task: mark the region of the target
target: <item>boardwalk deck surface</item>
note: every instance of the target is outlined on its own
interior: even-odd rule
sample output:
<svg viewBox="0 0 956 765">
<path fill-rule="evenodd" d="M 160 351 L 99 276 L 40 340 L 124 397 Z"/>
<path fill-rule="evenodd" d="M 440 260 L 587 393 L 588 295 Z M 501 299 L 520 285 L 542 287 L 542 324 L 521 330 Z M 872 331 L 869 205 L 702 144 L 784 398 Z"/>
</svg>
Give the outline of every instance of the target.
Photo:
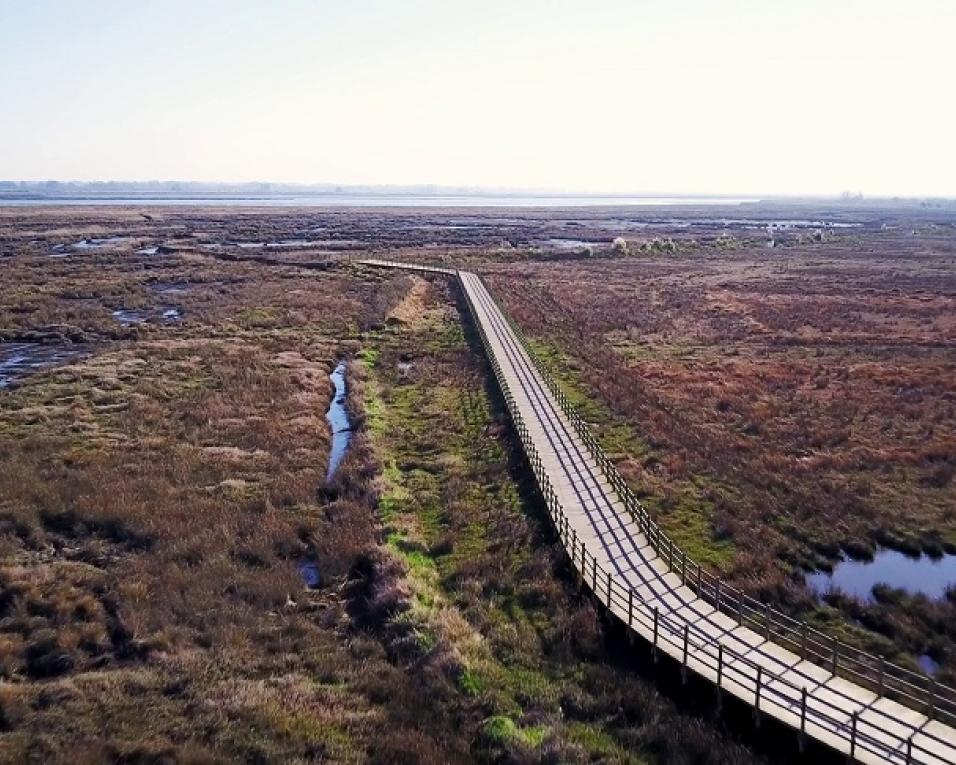
<svg viewBox="0 0 956 765">
<path fill-rule="evenodd" d="M 807 660 L 703 600 L 648 540 L 644 530 L 613 486 L 597 457 L 583 440 L 515 332 L 479 277 L 472 273 L 379 261 L 362 261 L 369 265 L 399 267 L 453 276 L 459 280 L 525 446 L 565 547 L 585 583 L 613 614 L 644 639 L 685 667 L 753 707 L 759 715 L 769 716 L 862 763 L 956 764 L 956 729 L 833 673 Z"/>
</svg>

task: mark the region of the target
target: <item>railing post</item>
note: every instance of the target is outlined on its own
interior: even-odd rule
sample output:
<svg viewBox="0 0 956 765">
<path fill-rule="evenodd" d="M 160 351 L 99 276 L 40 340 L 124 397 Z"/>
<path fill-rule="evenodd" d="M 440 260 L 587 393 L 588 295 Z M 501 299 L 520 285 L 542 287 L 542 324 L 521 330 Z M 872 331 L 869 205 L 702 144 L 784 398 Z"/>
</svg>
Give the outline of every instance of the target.
<svg viewBox="0 0 956 765">
<path fill-rule="evenodd" d="M 801 696 L 800 730 L 798 739 L 800 752 L 803 752 L 805 744 L 806 718 L 807 702 L 808 691 L 806 687 L 803 686 Z"/>
<path fill-rule="evenodd" d="M 714 605 L 716 610 L 720 613 L 721 593 L 721 580 L 718 578 L 715 585 L 715 601 Z"/>
<path fill-rule="evenodd" d="M 681 583 L 684 584 L 686 583 L 686 568 L 687 558 L 686 551 L 681 551 Z"/>
<path fill-rule="evenodd" d="M 723 661 L 723 645 L 718 642 L 717 661 L 716 697 L 717 712 L 720 712 L 722 705 L 722 683 Z"/>
<path fill-rule="evenodd" d="M 742 625 L 743 619 L 743 609 L 744 593 L 742 589 L 738 590 L 737 613 L 737 618 L 738 626 Z"/>
<path fill-rule="evenodd" d="M 682 682 L 685 685 L 687 681 L 687 661 L 688 653 L 689 631 L 689 623 L 685 622 L 684 626 L 683 641 L 682 664 L 681 670 Z"/>
<path fill-rule="evenodd" d="M 878 675 L 878 696 L 882 697 L 884 695 L 885 671 L 885 657 L 881 655 L 879 658 Z"/>
<path fill-rule="evenodd" d="M 771 610 L 769 603 L 765 604 L 764 634 L 765 640 L 769 641 L 771 628 L 771 621 L 772 617 Z"/>
<path fill-rule="evenodd" d="M 633 620 L 633 588 L 629 586 L 628 591 L 628 626 L 631 628 Z"/>
<path fill-rule="evenodd" d="M 612 575 L 608 570 L 606 579 L 607 581 L 607 606 L 610 612 L 611 609 Z"/>
<path fill-rule="evenodd" d="M 835 676 L 837 675 L 838 660 L 839 642 L 834 639 L 833 644 L 832 663 L 831 670 L 831 674 Z"/>
<path fill-rule="evenodd" d="M 578 584 L 579 590 L 583 591 L 585 586 L 586 574 L 586 554 L 585 545 L 582 539 L 580 546 L 581 554 L 581 563 L 580 568 L 578 571 Z M 576 557 L 575 548 L 572 548 L 572 561 Z"/>
<path fill-rule="evenodd" d="M 912 750 L 913 736 L 909 736 L 911 737 L 907 740 L 906 755 L 906 759 L 905 761 L 906 765 L 911 765 L 912 761 Z"/>
<path fill-rule="evenodd" d="M 850 756 L 851 760 L 855 757 L 857 726 L 858 712 L 854 711 L 852 715 L 851 722 Z"/>
<path fill-rule="evenodd" d="M 935 678 L 931 676 L 929 680 L 928 697 L 928 716 L 930 720 L 933 720 L 935 716 Z"/>
<path fill-rule="evenodd" d="M 754 720 L 755 726 L 759 727 L 760 723 L 760 703 L 762 684 L 762 666 L 758 665 L 757 669 L 755 694 L 754 711 Z"/>
<path fill-rule="evenodd" d="M 659 608 L 655 605 L 653 615 L 653 659 L 656 664 L 658 657 L 657 651 L 658 639 L 659 612 Z"/>
<path fill-rule="evenodd" d="M 808 629 L 808 625 L 804 619 L 801 623 L 801 645 L 800 654 L 802 658 L 806 658 L 807 643 Z"/>
</svg>

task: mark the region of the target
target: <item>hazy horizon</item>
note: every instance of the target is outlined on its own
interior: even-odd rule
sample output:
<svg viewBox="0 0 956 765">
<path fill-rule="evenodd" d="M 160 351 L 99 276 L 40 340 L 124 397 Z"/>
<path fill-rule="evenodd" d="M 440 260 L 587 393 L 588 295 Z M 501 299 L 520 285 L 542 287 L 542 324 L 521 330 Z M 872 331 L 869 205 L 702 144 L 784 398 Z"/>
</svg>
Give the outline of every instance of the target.
<svg viewBox="0 0 956 765">
<path fill-rule="evenodd" d="M 202 196 L 230 195 L 293 196 L 328 196 L 333 195 L 438 197 L 543 198 L 682 200 L 726 200 L 736 202 L 821 200 L 850 202 L 899 200 L 908 201 L 931 200 L 956 201 L 956 195 L 866 195 L 848 190 L 837 194 L 707 193 L 689 191 L 662 192 L 642 190 L 608 192 L 567 189 L 524 187 L 459 186 L 430 184 L 346 184 L 326 182 L 308 183 L 289 183 L 259 180 L 236 182 L 209 180 L 190 181 L 153 179 L 141 181 L 102 179 L 83 181 L 64 179 L 29 180 L 0 178 L 0 204 L 19 193 L 41 197 L 44 190 L 49 191 L 51 198 L 83 198 L 84 194 L 94 195 L 98 192 L 122 196 L 168 196 L 175 199 L 176 194 Z"/>
<path fill-rule="evenodd" d="M 145 7 L 109 0 L 80 5 L 56 0 L 37 5 L 0 0 L 0 97 L 12 118 L 0 123 L 0 178 L 29 181 L 206 182 L 441 187 L 609 195 L 836 196 L 847 190 L 871 197 L 956 197 L 956 153 L 951 149 L 956 107 L 947 96 L 946 76 L 956 69 L 956 49 L 948 41 L 956 24 L 956 5 L 939 0 L 802 3 L 615 1 L 596 7 L 586 3 L 491 2 L 476 6 L 432 2 L 340 4 L 289 0 L 265 7 L 257 3 L 170 0 Z"/>
</svg>

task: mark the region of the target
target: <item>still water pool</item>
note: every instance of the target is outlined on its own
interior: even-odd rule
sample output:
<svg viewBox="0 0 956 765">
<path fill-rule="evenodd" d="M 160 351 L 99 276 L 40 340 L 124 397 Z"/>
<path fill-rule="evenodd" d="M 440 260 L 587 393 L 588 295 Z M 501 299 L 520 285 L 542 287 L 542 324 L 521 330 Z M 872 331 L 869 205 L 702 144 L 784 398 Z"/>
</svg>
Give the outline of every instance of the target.
<svg viewBox="0 0 956 765">
<path fill-rule="evenodd" d="M 858 560 L 847 558 L 839 562 L 831 573 L 822 571 L 809 574 L 806 579 L 808 587 L 819 596 L 835 589 L 867 601 L 873 601 L 872 590 L 876 584 L 885 584 L 912 594 L 922 594 L 929 598 L 938 599 L 945 597 L 947 587 L 956 586 L 956 555 L 945 555 L 940 558 L 932 558 L 928 556 L 910 557 L 899 551 L 884 548 L 878 550 L 872 561 Z"/>
</svg>

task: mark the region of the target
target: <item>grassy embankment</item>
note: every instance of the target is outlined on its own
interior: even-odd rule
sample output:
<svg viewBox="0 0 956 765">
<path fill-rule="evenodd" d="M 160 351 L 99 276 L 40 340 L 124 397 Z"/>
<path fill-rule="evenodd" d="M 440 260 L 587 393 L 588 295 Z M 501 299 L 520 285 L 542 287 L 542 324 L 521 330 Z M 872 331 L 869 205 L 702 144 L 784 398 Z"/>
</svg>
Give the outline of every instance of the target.
<svg viewBox="0 0 956 765">
<path fill-rule="evenodd" d="M 574 593 L 542 508 L 509 465 L 512 458 L 501 412 L 485 391 L 486 372 L 463 337 L 459 320 L 443 295 L 446 288 L 418 282 L 387 328 L 372 338 L 363 352 L 368 432 L 383 465 L 382 494 L 379 505 L 388 555 L 403 571 L 365 598 L 377 606 L 377 623 L 369 624 L 398 663 L 417 667 L 446 714 L 452 714 L 469 745 L 469 755 L 482 760 L 504 758 L 508 761 L 720 761 L 751 757 L 709 725 L 682 715 L 644 679 L 608 659 L 605 631 L 591 603 Z M 379 562 L 379 567 L 393 572 L 393 565 Z"/>
</svg>

